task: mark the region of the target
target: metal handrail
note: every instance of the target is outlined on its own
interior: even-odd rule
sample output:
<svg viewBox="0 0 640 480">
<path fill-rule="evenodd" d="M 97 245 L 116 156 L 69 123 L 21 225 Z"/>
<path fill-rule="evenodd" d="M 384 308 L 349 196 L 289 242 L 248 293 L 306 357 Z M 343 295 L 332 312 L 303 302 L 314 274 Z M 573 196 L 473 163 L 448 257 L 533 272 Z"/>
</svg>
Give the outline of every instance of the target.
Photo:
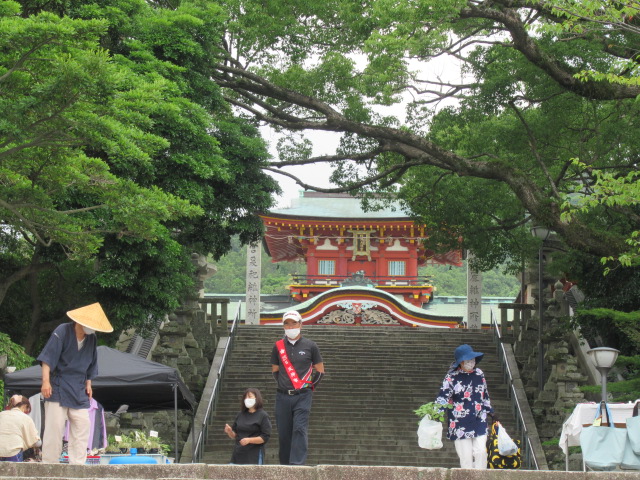
<svg viewBox="0 0 640 480">
<path fill-rule="evenodd" d="M 504 381 L 509 385 L 508 395 L 511 401 L 512 407 L 512 411 L 516 419 L 516 429 L 520 431 L 522 442 L 525 446 L 525 451 L 523 456 L 526 460 L 526 466 L 530 468 L 533 461 L 536 471 L 540 469 L 529 435 L 528 430 L 522 412 L 522 408 L 516 394 L 516 390 L 514 385 L 512 372 L 506 359 L 506 352 L 501 336 L 499 327 L 494 314 L 493 309 L 491 309 L 491 323 L 498 352 L 499 358 L 503 367 Z"/>
<path fill-rule="evenodd" d="M 208 436 L 209 423 L 212 417 L 212 413 L 216 408 L 223 375 L 226 368 L 228 356 L 233 346 L 238 325 L 240 322 L 241 302 L 238 302 L 238 307 L 232 323 L 228 338 L 216 376 L 216 378 L 203 420 L 200 426 L 200 430 L 196 441 L 193 448 L 193 452 L 192 463 L 199 463 L 202 458 L 206 440 Z"/>
</svg>

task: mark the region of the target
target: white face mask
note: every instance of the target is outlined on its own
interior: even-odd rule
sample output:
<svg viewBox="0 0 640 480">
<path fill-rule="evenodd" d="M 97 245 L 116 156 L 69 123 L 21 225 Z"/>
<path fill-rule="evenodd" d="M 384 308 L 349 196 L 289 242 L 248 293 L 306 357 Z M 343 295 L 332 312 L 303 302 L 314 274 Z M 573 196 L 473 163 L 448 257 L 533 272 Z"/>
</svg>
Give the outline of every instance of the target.
<svg viewBox="0 0 640 480">
<path fill-rule="evenodd" d="M 83 330 L 86 335 L 94 334 L 95 332 L 96 331 L 87 327 L 83 326 Z"/>
<path fill-rule="evenodd" d="M 254 398 L 245 398 L 244 403 L 246 407 L 246 408 L 250 409 L 254 407 L 256 403 L 256 399 Z"/>
<path fill-rule="evenodd" d="M 299 328 L 295 328 L 291 329 L 285 329 L 285 333 L 289 339 L 294 339 L 300 335 L 301 329 Z"/>
<path fill-rule="evenodd" d="M 464 371 L 470 372 L 474 368 L 476 363 L 474 358 L 470 360 L 464 361 L 462 363 L 462 367 Z"/>
</svg>

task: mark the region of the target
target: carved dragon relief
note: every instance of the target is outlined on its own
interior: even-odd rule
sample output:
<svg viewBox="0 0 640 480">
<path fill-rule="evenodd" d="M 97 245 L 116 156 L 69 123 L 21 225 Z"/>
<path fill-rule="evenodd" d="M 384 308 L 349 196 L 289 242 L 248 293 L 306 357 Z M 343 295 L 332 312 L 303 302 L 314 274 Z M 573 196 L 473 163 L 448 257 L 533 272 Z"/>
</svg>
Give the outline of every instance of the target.
<svg viewBox="0 0 640 480">
<path fill-rule="evenodd" d="M 337 305 L 342 309 L 332 311 L 318 320 L 318 324 L 348 324 L 352 325 L 356 323 L 356 317 L 360 317 L 360 323 L 370 325 L 399 325 L 398 321 L 390 315 L 384 312 L 375 309 L 376 304 L 371 302 L 345 302 Z"/>
</svg>

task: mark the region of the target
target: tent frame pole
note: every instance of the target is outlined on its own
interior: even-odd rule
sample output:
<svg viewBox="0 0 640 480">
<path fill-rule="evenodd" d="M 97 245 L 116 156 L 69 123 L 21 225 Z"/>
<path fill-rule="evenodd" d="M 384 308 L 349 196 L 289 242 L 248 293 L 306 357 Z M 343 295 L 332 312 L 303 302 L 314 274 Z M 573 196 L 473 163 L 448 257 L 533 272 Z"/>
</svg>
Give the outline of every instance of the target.
<svg viewBox="0 0 640 480">
<path fill-rule="evenodd" d="M 176 464 L 179 460 L 178 445 L 178 394 L 177 396 L 178 385 L 174 383 L 173 387 L 174 391 L 174 429 L 175 439 L 174 437 L 175 443 L 175 454 Z"/>
</svg>

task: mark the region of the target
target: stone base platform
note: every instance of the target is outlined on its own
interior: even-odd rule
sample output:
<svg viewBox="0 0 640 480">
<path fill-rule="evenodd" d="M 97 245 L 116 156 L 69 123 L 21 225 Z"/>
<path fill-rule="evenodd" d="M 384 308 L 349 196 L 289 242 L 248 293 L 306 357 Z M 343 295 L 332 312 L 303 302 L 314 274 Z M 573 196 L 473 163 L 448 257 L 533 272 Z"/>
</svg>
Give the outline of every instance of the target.
<svg viewBox="0 0 640 480">
<path fill-rule="evenodd" d="M 515 470 L 476 470 L 390 466 L 336 466 L 332 465 L 306 466 L 281 466 L 277 465 L 255 466 L 191 464 L 149 465 L 91 465 L 87 466 L 0 462 L 0 480 L 55 479 L 162 480 L 192 479 L 197 480 L 508 480 L 634 480 L 640 480 L 640 472 L 578 472 Z"/>
</svg>

